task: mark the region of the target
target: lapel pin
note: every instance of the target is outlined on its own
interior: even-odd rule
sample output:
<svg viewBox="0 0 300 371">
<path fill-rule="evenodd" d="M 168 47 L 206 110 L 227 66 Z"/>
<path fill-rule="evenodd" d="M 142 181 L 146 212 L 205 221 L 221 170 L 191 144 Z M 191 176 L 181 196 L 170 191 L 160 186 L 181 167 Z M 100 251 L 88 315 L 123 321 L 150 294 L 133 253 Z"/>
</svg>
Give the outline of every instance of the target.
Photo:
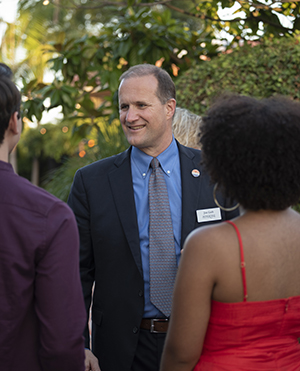
<svg viewBox="0 0 300 371">
<path fill-rule="evenodd" d="M 191 173 L 193 176 L 194 177 L 199 177 L 200 175 L 200 171 L 197 169 L 193 169 Z"/>
</svg>

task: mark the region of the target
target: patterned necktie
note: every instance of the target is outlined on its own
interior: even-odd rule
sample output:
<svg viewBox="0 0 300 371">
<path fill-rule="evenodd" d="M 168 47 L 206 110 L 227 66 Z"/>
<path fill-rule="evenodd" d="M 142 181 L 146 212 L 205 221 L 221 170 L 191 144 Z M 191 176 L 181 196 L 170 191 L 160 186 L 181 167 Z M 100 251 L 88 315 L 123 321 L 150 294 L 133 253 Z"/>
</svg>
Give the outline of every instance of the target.
<svg viewBox="0 0 300 371">
<path fill-rule="evenodd" d="M 152 172 L 149 181 L 149 253 L 150 275 L 150 301 L 163 313 L 169 318 L 171 310 L 173 288 L 177 269 L 175 249 L 173 230 L 168 195 L 164 175 L 157 158 L 153 158 L 151 162 Z"/>
</svg>

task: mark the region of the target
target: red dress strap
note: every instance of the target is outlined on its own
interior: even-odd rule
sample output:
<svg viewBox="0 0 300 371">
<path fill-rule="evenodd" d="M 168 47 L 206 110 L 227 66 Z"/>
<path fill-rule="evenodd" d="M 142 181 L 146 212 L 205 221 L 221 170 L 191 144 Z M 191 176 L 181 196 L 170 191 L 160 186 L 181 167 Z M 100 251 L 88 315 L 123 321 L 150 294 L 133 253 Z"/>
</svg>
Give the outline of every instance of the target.
<svg viewBox="0 0 300 371">
<path fill-rule="evenodd" d="M 243 281 L 244 297 L 243 301 L 246 302 L 247 300 L 248 295 L 247 294 L 246 275 L 245 265 L 244 256 L 243 245 L 240 233 L 236 225 L 231 221 L 227 220 L 226 222 L 232 225 L 234 228 L 236 232 L 238 238 L 240 251 L 241 267 L 242 279 Z"/>
</svg>

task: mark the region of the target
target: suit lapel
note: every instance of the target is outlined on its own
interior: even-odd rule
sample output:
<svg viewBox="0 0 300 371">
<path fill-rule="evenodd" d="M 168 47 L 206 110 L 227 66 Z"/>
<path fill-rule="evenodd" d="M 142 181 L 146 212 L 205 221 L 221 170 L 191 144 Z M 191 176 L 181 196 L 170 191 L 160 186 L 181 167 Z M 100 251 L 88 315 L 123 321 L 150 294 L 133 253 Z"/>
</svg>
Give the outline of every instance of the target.
<svg viewBox="0 0 300 371">
<path fill-rule="evenodd" d="M 143 275 L 139 240 L 139 236 L 134 196 L 132 180 L 130 158 L 131 149 L 129 149 L 116 157 L 115 164 L 115 169 L 108 174 L 112 192 L 119 217 L 127 240 L 136 264 L 142 276 Z"/>
<path fill-rule="evenodd" d="M 196 217 L 196 210 L 199 203 L 199 199 L 201 192 L 202 177 L 200 163 L 201 157 L 199 152 L 196 157 L 194 152 L 188 148 L 183 146 L 178 143 L 179 150 L 180 156 L 181 174 L 182 188 L 182 219 L 181 242 L 181 247 L 183 247 L 183 244 L 188 234 L 197 226 Z M 200 172 L 200 176 L 193 176 L 191 172 L 196 169 Z"/>
</svg>

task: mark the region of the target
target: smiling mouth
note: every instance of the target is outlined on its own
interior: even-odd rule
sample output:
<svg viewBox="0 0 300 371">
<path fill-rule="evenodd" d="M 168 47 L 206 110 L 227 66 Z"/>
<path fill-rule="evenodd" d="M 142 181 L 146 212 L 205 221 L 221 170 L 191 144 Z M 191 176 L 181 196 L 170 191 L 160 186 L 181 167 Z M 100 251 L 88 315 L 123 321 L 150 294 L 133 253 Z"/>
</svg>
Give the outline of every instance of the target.
<svg viewBox="0 0 300 371">
<path fill-rule="evenodd" d="M 145 125 L 140 125 L 138 126 L 129 126 L 127 127 L 131 130 L 139 130 L 145 127 Z"/>
</svg>

